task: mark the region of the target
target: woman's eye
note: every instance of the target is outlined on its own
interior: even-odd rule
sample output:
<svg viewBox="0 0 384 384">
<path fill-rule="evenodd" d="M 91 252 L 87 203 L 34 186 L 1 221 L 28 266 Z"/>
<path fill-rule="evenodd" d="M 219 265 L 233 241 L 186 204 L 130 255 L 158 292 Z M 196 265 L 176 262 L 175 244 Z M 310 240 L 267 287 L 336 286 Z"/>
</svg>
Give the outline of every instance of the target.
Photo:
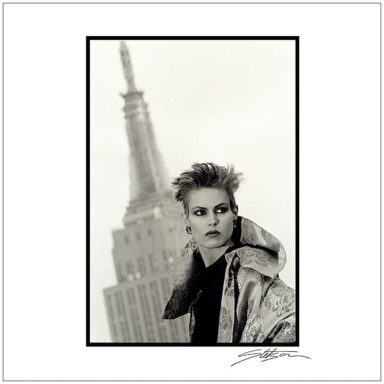
<svg viewBox="0 0 384 384">
<path fill-rule="evenodd" d="M 216 212 L 219 213 L 225 213 L 229 210 L 227 208 L 223 207 L 222 208 L 218 208 Z"/>
<path fill-rule="evenodd" d="M 206 213 L 202 210 L 198 210 L 193 213 L 197 216 L 201 216 L 205 214 Z"/>
</svg>

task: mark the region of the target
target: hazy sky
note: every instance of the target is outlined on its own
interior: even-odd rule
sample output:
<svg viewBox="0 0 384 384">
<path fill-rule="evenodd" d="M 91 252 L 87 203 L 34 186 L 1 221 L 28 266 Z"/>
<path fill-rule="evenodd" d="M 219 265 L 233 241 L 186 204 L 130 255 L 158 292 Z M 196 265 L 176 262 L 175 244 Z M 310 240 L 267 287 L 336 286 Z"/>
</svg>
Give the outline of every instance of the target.
<svg viewBox="0 0 384 384">
<path fill-rule="evenodd" d="M 174 177 L 193 163 L 211 161 L 224 165 L 230 163 L 235 165 L 235 169 L 243 173 L 245 179 L 236 195 L 240 215 L 250 218 L 279 238 L 286 249 L 288 262 L 280 276 L 292 287 L 295 283 L 295 47 L 294 41 L 135 41 L 125 40 L 130 51 L 137 87 L 144 91 L 144 98 L 148 104 L 158 144 L 170 176 Z M 112 259 L 112 229 L 122 227 L 122 219 L 129 200 L 128 158 L 129 150 L 123 113 L 123 99 L 119 94 L 127 90 L 119 54 L 120 40 L 91 41 L 91 44 L 91 227 L 91 341 L 110 341 L 102 289 L 116 283 Z"/>
</svg>

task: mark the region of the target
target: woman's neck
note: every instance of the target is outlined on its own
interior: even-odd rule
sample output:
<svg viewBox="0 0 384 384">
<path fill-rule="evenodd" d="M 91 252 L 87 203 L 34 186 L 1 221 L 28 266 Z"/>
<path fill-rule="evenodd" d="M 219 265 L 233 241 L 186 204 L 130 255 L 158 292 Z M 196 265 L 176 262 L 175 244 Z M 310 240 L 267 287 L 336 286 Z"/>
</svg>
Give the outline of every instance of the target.
<svg viewBox="0 0 384 384">
<path fill-rule="evenodd" d="M 198 244 L 198 248 L 203 260 L 206 267 L 210 266 L 212 264 L 222 256 L 229 247 L 233 245 L 233 242 L 231 238 L 227 243 L 220 247 L 216 248 L 206 248 Z"/>
</svg>

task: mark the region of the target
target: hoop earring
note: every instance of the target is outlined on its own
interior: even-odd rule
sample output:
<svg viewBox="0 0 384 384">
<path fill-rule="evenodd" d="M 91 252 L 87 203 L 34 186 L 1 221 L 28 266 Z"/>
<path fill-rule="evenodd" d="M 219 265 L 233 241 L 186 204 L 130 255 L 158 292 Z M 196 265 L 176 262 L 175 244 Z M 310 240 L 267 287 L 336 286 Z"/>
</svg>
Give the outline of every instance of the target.
<svg viewBox="0 0 384 384">
<path fill-rule="evenodd" d="M 190 226 L 186 226 L 185 231 L 186 229 L 186 231 L 190 236 L 192 234 L 192 230 Z"/>
</svg>

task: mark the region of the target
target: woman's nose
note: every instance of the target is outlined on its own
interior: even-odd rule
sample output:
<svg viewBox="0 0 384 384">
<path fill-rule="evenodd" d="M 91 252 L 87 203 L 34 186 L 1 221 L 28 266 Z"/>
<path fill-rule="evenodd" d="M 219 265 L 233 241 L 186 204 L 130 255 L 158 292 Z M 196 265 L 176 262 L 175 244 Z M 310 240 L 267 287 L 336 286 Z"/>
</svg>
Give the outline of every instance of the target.
<svg viewBox="0 0 384 384">
<path fill-rule="evenodd" d="M 211 213 L 209 217 L 209 225 L 217 225 L 218 223 L 218 215 L 215 213 Z"/>
</svg>

